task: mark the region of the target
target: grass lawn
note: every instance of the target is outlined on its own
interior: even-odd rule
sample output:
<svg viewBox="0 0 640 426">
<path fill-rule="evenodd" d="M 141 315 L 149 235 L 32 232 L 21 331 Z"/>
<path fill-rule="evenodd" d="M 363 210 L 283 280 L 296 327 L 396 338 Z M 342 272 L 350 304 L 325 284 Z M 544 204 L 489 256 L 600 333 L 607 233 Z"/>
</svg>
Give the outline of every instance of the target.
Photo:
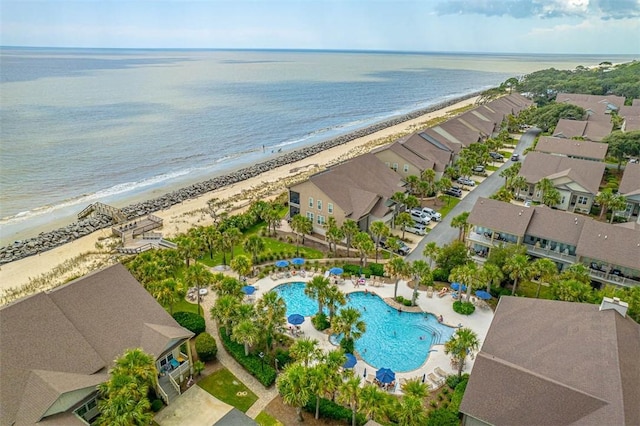
<svg viewBox="0 0 640 426">
<path fill-rule="evenodd" d="M 285 426 L 280 422 L 276 419 L 270 415 L 263 411 L 258 414 L 258 415 L 255 419 L 258 425 L 263 426 Z"/>
<path fill-rule="evenodd" d="M 485 169 L 487 170 L 485 171 L 496 171 L 500 168 L 497 166 L 495 166 L 487 165 Z"/>
<path fill-rule="evenodd" d="M 224 402 L 235 407 L 240 411 L 245 412 L 257 401 L 258 397 L 250 390 L 226 368 L 217 371 L 205 378 L 199 381 L 198 385 L 215 397 Z"/>
<path fill-rule="evenodd" d="M 447 197 L 450 199 L 444 201 L 444 205 L 440 208 L 438 210 L 443 218 L 460 202 L 460 198 L 451 197 Z"/>
<path fill-rule="evenodd" d="M 530 281 L 526 281 L 518 285 L 518 290 L 517 288 L 516 294 L 520 296 L 524 296 L 530 298 L 535 298 L 537 290 L 538 284 Z M 553 300 L 550 287 L 548 286 L 542 285 L 540 291 L 539 298 Z"/>
<path fill-rule="evenodd" d="M 195 303 L 191 303 L 185 300 L 186 299 L 181 299 L 173 305 L 173 312 L 187 312 L 198 313 L 198 305 Z M 200 315 L 203 316 L 203 309 L 200 305 Z M 168 307 L 164 307 L 167 309 L 168 311 Z"/>
</svg>

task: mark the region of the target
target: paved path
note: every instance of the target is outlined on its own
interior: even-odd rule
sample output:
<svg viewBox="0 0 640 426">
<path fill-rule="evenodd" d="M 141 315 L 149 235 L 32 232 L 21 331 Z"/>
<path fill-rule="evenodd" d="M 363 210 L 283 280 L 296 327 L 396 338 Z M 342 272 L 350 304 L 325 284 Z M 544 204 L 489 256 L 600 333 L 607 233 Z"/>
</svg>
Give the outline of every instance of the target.
<svg viewBox="0 0 640 426">
<path fill-rule="evenodd" d="M 406 258 L 411 261 L 423 258 L 422 252 L 427 243 L 433 241 L 440 247 L 445 245 L 458 238 L 459 229 L 451 227 L 451 222 L 454 217 L 466 211 L 471 211 L 478 198 L 492 196 L 504 183 L 504 179 L 500 176 L 500 172 L 514 163 L 508 159 L 500 168 L 489 176 L 473 190 L 467 193 L 442 221 L 427 234 L 417 246 Z M 539 129 L 533 129 L 522 135 L 514 151 L 522 156 L 524 150 L 530 146 L 538 133 Z"/>
<path fill-rule="evenodd" d="M 215 292 L 210 292 L 202 303 L 204 311 L 207 332 L 211 334 L 215 339 L 218 347 L 217 358 L 220 363 L 229 370 L 254 393 L 258 396 L 258 400 L 252 405 L 246 413 L 248 416 L 254 419 L 278 394 L 277 388 L 274 384 L 269 388 L 265 388 L 257 379 L 250 374 L 229 355 L 223 345 L 218 335 L 218 330 L 216 322 L 211 318 L 210 311 L 215 302 Z"/>
</svg>

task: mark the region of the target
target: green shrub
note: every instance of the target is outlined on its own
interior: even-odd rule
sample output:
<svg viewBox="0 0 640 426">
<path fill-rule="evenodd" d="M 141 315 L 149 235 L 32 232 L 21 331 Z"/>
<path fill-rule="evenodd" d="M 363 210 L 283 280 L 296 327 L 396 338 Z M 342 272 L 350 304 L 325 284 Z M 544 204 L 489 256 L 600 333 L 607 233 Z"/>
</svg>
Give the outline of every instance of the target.
<svg viewBox="0 0 640 426">
<path fill-rule="evenodd" d="M 224 346 L 228 353 L 252 375 L 261 383 L 266 387 L 270 386 L 275 382 L 276 376 L 276 372 L 273 366 L 263 361 L 259 356 L 252 354 L 245 356 L 244 345 L 232 341 L 229 336 L 227 336 L 224 327 L 219 327 L 219 335 Z"/>
<path fill-rule="evenodd" d="M 332 420 L 342 420 L 351 425 L 352 411 L 348 408 L 327 399 L 321 398 L 319 406 L 319 417 Z M 316 397 L 311 397 L 304 408 L 307 412 L 315 414 L 316 406 Z M 360 426 L 364 425 L 367 421 L 364 415 L 360 413 L 356 413 L 356 424 Z"/>
<path fill-rule="evenodd" d="M 448 282 L 448 275 L 446 271 L 441 268 L 437 268 L 433 270 L 433 280 L 436 281 L 444 282 Z"/>
<path fill-rule="evenodd" d="M 439 408 L 430 412 L 428 418 L 426 425 L 429 426 L 458 426 L 460 423 L 458 416 L 448 409 L 443 408 Z"/>
<path fill-rule="evenodd" d="M 360 274 L 364 274 L 368 278 L 371 274 L 371 270 L 368 268 L 370 267 L 362 268 L 358 265 L 346 264 L 341 266 L 344 272 L 344 275 L 354 275 L 359 276 Z"/>
<path fill-rule="evenodd" d="M 346 353 L 350 353 L 352 354 L 354 350 L 354 340 L 352 339 L 345 339 L 343 338 L 340 342 L 340 346 L 345 352 Z"/>
<path fill-rule="evenodd" d="M 405 298 L 402 296 L 398 295 L 395 300 L 399 303 L 404 303 Z"/>
<path fill-rule="evenodd" d="M 371 263 L 367 266 L 369 267 L 371 271 L 371 275 L 377 276 L 380 277 L 384 276 L 384 265 L 382 264 L 375 263 Z"/>
<path fill-rule="evenodd" d="M 151 406 L 150 407 L 153 412 L 157 412 L 161 410 L 164 404 L 161 399 L 155 399 L 151 402 Z"/>
<path fill-rule="evenodd" d="M 465 378 L 468 378 L 468 374 L 463 374 L 463 375 L 459 377 L 458 375 L 449 375 L 446 379 L 446 383 L 451 389 L 455 389 L 458 384 Z"/>
<path fill-rule="evenodd" d="M 275 351 L 274 357 L 277 361 L 278 368 L 282 368 L 293 361 L 293 360 L 290 355 L 289 351 L 282 348 L 277 348 Z"/>
<path fill-rule="evenodd" d="M 435 408 L 435 406 L 436 408 L 438 404 L 437 401 L 433 400 L 430 401 L 430 406 Z"/>
<path fill-rule="evenodd" d="M 195 348 L 199 359 L 204 362 L 210 361 L 216 358 L 217 351 L 217 347 L 215 339 L 208 333 L 204 332 L 196 336 L 195 343 Z"/>
<path fill-rule="evenodd" d="M 316 330 L 321 331 L 325 330 L 325 329 L 329 328 L 330 324 L 328 320 L 327 315 L 323 313 L 321 313 L 312 317 L 312 323 L 316 329 Z"/>
<path fill-rule="evenodd" d="M 467 377 L 463 377 L 461 381 L 457 384 L 451 398 L 451 402 L 448 407 L 450 411 L 457 415 L 459 411 L 459 407 L 464 395 L 468 381 L 468 375 Z"/>
<path fill-rule="evenodd" d="M 453 303 L 453 310 L 457 313 L 461 314 L 462 315 L 468 315 L 472 314 L 475 310 L 475 306 L 470 302 L 463 302 L 459 300 L 458 300 Z"/>
<path fill-rule="evenodd" d="M 187 329 L 197 335 L 205 331 L 206 327 L 204 318 L 199 315 L 195 313 L 189 312 L 175 312 L 172 317 L 183 327 Z"/>
<path fill-rule="evenodd" d="M 404 299 L 402 302 L 404 306 L 408 306 L 406 307 L 412 306 L 412 301 L 409 299 Z"/>
</svg>

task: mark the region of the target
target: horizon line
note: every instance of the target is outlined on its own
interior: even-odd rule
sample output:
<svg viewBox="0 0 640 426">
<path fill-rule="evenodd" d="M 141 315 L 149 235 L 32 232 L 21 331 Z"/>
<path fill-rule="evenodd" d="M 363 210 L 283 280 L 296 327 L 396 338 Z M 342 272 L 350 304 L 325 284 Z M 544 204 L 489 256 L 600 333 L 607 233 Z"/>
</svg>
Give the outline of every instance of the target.
<svg viewBox="0 0 640 426">
<path fill-rule="evenodd" d="M 539 55 L 558 56 L 562 55 L 585 56 L 640 56 L 640 53 L 577 53 L 563 52 L 559 53 L 555 52 L 506 52 L 484 51 L 444 50 L 440 51 L 436 50 L 429 51 L 413 50 L 366 49 L 332 48 L 279 48 L 213 47 L 104 47 L 70 46 L 62 46 L 0 45 L 0 49 L 57 49 L 80 50 L 86 49 L 97 50 L 136 50 L 159 51 L 175 51 L 179 50 L 188 51 L 262 51 L 319 52 L 352 53 L 419 54 L 456 54 L 479 55 L 511 55 L 530 56 Z"/>
</svg>

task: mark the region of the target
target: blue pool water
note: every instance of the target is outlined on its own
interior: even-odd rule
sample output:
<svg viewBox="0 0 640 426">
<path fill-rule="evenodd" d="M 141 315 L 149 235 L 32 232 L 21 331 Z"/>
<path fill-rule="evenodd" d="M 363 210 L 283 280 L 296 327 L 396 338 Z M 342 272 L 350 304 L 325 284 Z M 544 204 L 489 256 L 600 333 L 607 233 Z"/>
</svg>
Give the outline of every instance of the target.
<svg viewBox="0 0 640 426">
<path fill-rule="evenodd" d="M 399 315 L 398 311 L 388 306 L 380 297 L 362 292 L 356 292 L 349 295 L 346 306 L 354 307 L 362 313 L 362 318 L 367 327 L 366 333 L 355 342 L 356 349 L 366 362 L 376 368 L 386 367 L 398 372 L 409 371 L 417 369 L 425 362 L 433 345 L 442 344 L 451 338 L 456 329 L 439 323 L 434 315 L 427 314 L 403 312 Z M 311 299 L 304 294 L 305 283 L 296 282 L 278 286 L 274 289 L 285 301 L 287 305 L 287 315 L 297 313 L 306 317 L 316 315 L 318 306 L 317 302 Z"/>
</svg>

